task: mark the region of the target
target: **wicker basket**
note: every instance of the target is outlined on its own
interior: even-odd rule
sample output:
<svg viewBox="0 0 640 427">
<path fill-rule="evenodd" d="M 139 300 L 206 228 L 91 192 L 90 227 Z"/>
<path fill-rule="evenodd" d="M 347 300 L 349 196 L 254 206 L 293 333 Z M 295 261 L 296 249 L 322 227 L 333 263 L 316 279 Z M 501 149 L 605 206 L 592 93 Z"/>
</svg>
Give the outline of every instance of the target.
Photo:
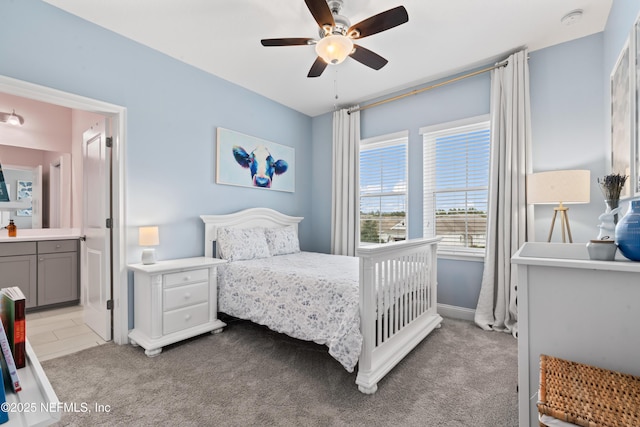
<svg viewBox="0 0 640 427">
<path fill-rule="evenodd" d="M 627 427 L 631 426 L 640 427 L 640 377 L 620 373 L 544 355 L 540 355 L 540 383 L 538 409 L 540 413 L 571 423 L 585 427 Z"/>
</svg>

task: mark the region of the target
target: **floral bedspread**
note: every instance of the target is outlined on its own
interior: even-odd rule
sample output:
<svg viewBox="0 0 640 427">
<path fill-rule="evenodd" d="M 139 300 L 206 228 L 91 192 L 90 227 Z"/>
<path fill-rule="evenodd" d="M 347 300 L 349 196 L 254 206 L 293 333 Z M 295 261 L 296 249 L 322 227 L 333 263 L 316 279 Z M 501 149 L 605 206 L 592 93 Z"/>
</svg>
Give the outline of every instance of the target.
<svg viewBox="0 0 640 427">
<path fill-rule="evenodd" d="M 300 339 L 327 345 L 331 356 L 340 362 L 348 372 L 353 372 L 361 351 L 362 337 L 360 330 L 358 276 L 358 258 L 307 252 L 298 253 L 244 261 L 234 261 L 218 267 L 218 297 L 219 311 L 266 326 L 273 330 Z"/>
</svg>

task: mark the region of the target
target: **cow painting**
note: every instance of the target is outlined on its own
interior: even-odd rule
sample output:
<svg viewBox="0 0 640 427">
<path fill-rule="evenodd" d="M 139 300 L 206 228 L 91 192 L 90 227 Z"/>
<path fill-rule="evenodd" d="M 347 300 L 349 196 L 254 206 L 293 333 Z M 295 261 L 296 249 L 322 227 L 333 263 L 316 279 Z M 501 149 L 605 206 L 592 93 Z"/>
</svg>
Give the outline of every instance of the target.
<svg viewBox="0 0 640 427">
<path fill-rule="evenodd" d="M 285 173 L 288 168 L 288 163 L 283 159 L 274 160 L 269 151 L 265 146 L 261 145 L 257 146 L 253 151 L 247 152 L 242 146 L 234 145 L 232 150 L 235 159 L 239 165 L 250 170 L 252 182 L 255 187 L 271 188 L 274 175 L 280 175 Z"/>
</svg>

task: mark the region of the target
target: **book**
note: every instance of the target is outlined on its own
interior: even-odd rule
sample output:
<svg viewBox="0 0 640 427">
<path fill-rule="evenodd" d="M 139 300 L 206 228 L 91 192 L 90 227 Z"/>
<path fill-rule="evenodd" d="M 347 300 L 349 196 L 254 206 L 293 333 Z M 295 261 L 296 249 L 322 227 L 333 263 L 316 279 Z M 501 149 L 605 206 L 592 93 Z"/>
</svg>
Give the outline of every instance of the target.
<svg viewBox="0 0 640 427">
<path fill-rule="evenodd" d="M 26 332 L 25 309 L 26 300 L 25 296 L 19 287 L 14 287 L 4 288 L 0 290 L 0 317 L 6 332 L 17 370 L 26 366 L 26 350 L 25 346 L 26 340 Z"/>
<path fill-rule="evenodd" d="M 7 336 L 2 322 L 0 322 L 0 346 L 4 360 L 11 382 L 12 387 L 15 392 L 19 392 L 21 389 L 21 387 L 14 359 L 12 354 Z"/>
<path fill-rule="evenodd" d="M 9 421 L 8 408 L 6 404 L 6 394 L 5 390 L 3 377 L 2 373 L 2 369 L 0 369 L 0 425 Z"/>
</svg>

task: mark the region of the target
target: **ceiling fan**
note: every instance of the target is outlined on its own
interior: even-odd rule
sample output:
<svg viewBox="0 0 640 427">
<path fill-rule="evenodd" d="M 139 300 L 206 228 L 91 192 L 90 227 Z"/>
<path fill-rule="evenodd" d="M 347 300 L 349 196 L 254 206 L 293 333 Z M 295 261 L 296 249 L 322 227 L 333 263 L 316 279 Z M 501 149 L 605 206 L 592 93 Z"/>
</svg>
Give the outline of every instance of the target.
<svg viewBox="0 0 640 427">
<path fill-rule="evenodd" d="M 361 46 L 357 45 L 353 41 L 387 30 L 402 24 L 408 22 L 408 15 L 406 10 L 402 5 L 370 17 L 354 25 L 350 25 L 349 19 L 339 14 L 343 4 L 343 0 L 305 0 L 306 5 L 319 26 L 319 40 L 308 38 L 286 38 L 262 39 L 261 44 L 266 47 L 281 46 L 315 45 L 316 52 L 318 56 L 306 77 L 317 77 L 321 75 L 328 64 L 338 64 L 342 62 L 349 56 L 359 62 L 373 69 L 378 70 L 385 66 L 388 61 L 379 55 Z"/>
</svg>

